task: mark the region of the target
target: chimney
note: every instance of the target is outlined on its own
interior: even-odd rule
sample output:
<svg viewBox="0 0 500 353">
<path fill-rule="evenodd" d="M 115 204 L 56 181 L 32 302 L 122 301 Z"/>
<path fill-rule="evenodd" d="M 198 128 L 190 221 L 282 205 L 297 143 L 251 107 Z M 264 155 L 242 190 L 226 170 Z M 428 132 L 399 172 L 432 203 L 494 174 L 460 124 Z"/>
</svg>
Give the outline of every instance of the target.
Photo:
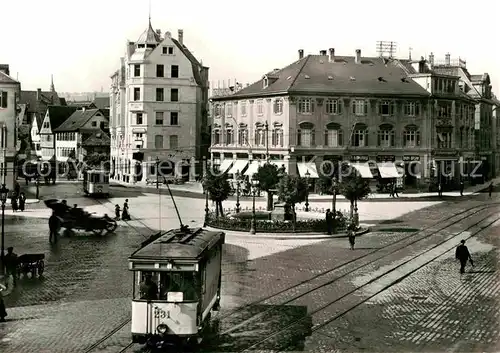
<svg viewBox="0 0 500 353">
<path fill-rule="evenodd" d="M 180 29 L 178 31 L 178 40 L 181 45 L 183 45 L 183 31 L 184 30 Z"/>
<path fill-rule="evenodd" d="M 433 52 L 431 52 L 428 59 L 429 63 L 431 66 L 434 65 L 434 56 Z"/>
<path fill-rule="evenodd" d="M 445 56 L 445 63 L 448 67 L 450 64 L 450 53 L 447 53 Z"/>
<path fill-rule="evenodd" d="M 37 96 L 37 101 L 40 101 L 41 99 L 41 88 L 37 88 L 37 94 L 36 98 Z"/>
<path fill-rule="evenodd" d="M 355 62 L 356 64 L 360 64 L 361 62 L 361 49 L 356 49 L 356 53 Z"/>
<path fill-rule="evenodd" d="M 330 48 L 329 51 L 329 60 L 330 62 L 334 62 L 335 58 L 335 50 L 334 48 Z"/>
<path fill-rule="evenodd" d="M 304 55 L 304 51 L 303 49 L 299 49 L 298 51 L 299 55 L 299 60 L 302 59 L 303 59 Z"/>
<path fill-rule="evenodd" d="M 420 73 L 424 73 L 425 71 L 425 60 L 423 56 L 422 56 L 419 62 L 418 67 L 418 72 Z"/>
<path fill-rule="evenodd" d="M 321 50 L 320 53 L 320 55 L 325 56 L 327 55 L 327 51 L 325 50 Z"/>
<path fill-rule="evenodd" d="M 156 33 L 160 36 L 161 36 L 161 29 L 156 29 Z"/>
<path fill-rule="evenodd" d="M 6 74 L 6 75 L 10 75 L 10 73 L 9 64 L 0 64 L 0 72 L 2 72 Z"/>
</svg>

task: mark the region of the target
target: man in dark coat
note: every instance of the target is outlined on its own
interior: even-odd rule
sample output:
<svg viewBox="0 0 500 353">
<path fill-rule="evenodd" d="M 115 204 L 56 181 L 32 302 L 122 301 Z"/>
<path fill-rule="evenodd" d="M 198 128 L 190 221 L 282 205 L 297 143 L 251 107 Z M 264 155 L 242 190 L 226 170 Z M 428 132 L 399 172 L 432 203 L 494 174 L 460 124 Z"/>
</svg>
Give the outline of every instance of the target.
<svg viewBox="0 0 500 353">
<path fill-rule="evenodd" d="M 54 240 L 54 245 L 57 241 L 58 235 L 58 232 L 60 228 L 60 221 L 58 217 L 56 216 L 56 212 L 54 211 L 49 219 L 49 227 L 50 233 L 49 240 L 52 244 L 52 237 Z"/>
<path fill-rule="evenodd" d="M 8 276 L 12 275 L 14 283 L 16 282 L 17 276 L 17 269 L 18 259 L 17 255 L 13 251 L 13 247 L 8 247 L 7 249 L 7 253 L 4 258 L 6 274 Z"/>
<path fill-rule="evenodd" d="M 465 267 L 468 259 L 473 267 L 473 261 L 466 245 L 465 244 L 465 240 L 461 240 L 461 244 L 456 248 L 456 259 L 460 261 L 461 266 L 460 268 L 460 272 L 462 275 L 465 271 Z"/>
<path fill-rule="evenodd" d="M 493 190 L 493 183 L 491 182 L 489 186 L 489 197 L 491 198 Z"/>
<path fill-rule="evenodd" d="M 460 196 L 463 196 L 464 188 L 464 184 L 463 179 L 460 183 Z"/>
<path fill-rule="evenodd" d="M 325 217 L 327 229 L 327 234 L 330 235 L 332 234 L 333 222 L 333 216 L 331 211 L 329 210 L 331 209 L 327 209 L 326 212 Z"/>
<path fill-rule="evenodd" d="M 4 322 L 6 321 L 5 318 L 7 315 L 5 304 L 3 300 L 3 297 L 1 291 L 0 292 L 0 322 Z"/>
</svg>

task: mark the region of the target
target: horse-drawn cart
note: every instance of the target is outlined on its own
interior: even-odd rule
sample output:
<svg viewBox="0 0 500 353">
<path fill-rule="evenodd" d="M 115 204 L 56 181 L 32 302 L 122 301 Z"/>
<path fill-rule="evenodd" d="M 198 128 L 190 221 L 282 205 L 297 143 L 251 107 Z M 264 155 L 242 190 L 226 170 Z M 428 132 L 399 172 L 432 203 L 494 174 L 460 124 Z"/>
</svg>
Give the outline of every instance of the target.
<svg viewBox="0 0 500 353">
<path fill-rule="evenodd" d="M 17 260 L 18 263 L 17 266 L 18 277 L 22 274 L 25 276 L 31 272 L 32 278 L 35 278 L 37 275 L 40 276 L 44 273 L 44 262 L 45 254 L 24 254 L 19 256 Z"/>
<path fill-rule="evenodd" d="M 107 235 L 107 233 L 111 233 L 115 231 L 117 227 L 117 222 L 106 215 L 99 217 L 87 212 L 80 208 L 72 208 L 55 199 L 44 200 L 47 207 L 52 209 L 61 222 L 61 227 L 65 228 L 65 234 L 70 235 L 75 230 L 91 231 L 97 235 L 102 235 L 105 230 Z"/>
</svg>

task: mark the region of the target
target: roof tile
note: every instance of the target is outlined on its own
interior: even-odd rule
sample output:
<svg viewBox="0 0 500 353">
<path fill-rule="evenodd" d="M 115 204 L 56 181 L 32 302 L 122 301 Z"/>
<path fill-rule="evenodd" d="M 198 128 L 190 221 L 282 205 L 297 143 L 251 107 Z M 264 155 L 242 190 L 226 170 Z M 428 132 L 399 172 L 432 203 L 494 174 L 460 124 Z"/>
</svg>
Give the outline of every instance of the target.
<svg viewBox="0 0 500 353">
<path fill-rule="evenodd" d="M 72 113 L 63 123 L 61 123 L 59 127 L 52 130 L 55 132 L 73 132 L 79 130 L 83 126 L 96 114 L 101 111 L 98 109 L 87 109 L 83 110 L 77 110 Z"/>
</svg>

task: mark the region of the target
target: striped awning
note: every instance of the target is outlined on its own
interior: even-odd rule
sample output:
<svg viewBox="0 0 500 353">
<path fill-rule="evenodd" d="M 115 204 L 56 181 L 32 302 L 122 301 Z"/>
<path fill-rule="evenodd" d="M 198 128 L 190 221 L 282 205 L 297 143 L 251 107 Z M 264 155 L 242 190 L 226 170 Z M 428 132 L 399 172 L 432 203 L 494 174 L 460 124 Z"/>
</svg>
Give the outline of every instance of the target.
<svg viewBox="0 0 500 353">
<path fill-rule="evenodd" d="M 252 176 L 257 173 L 260 166 L 264 164 L 264 162 L 260 161 L 251 161 L 247 170 L 244 174 L 244 175 L 248 176 Z"/>
<path fill-rule="evenodd" d="M 377 163 L 377 165 L 380 175 L 381 178 L 397 178 L 401 177 L 394 163 L 392 162 L 386 162 L 382 163 Z"/>
<path fill-rule="evenodd" d="M 371 179 L 373 178 L 373 175 L 370 169 L 370 167 L 368 163 L 350 163 L 351 166 L 356 169 L 356 170 L 360 175 L 362 178 Z"/>
<path fill-rule="evenodd" d="M 311 178 L 319 178 L 318 172 L 317 171 L 316 164 L 311 162 L 299 162 L 301 163 L 297 163 L 298 172 L 301 178 L 302 177 L 306 177 L 307 172 L 309 174 L 308 177 Z"/>
<path fill-rule="evenodd" d="M 239 159 L 235 161 L 235 162 L 231 168 L 228 172 L 228 174 L 236 174 L 239 170 L 239 173 L 243 173 L 242 172 L 247 165 L 248 164 L 248 160 Z"/>
<path fill-rule="evenodd" d="M 219 171 L 222 173 L 224 173 L 230 168 L 234 161 L 233 159 L 224 159 L 220 166 L 219 167 Z"/>
</svg>

